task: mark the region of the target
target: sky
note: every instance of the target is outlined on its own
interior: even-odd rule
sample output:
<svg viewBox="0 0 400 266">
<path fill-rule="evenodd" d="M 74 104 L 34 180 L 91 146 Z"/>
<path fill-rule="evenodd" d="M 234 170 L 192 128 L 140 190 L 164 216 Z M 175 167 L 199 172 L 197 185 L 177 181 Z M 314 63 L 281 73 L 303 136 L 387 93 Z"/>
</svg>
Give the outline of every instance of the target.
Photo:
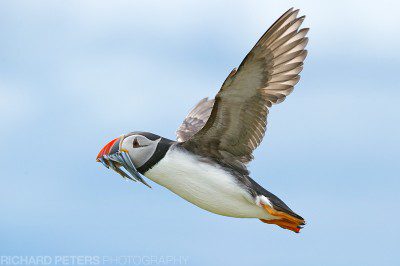
<svg viewBox="0 0 400 266">
<path fill-rule="evenodd" d="M 79 1 L 0 1 L 0 149 L 1 172 L 0 177 L 0 256 L 123 256 L 184 257 L 187 265 L 399 265 L 398 239 L 399 203 L 400 98 L 399 83 L 400 47 L 398 1 Z M 265 30 L 284 12 L 293 6 L 307 16 L 303 26 L 310 27 L 307 58 L 300 82 L 285 102 L 272 108 L 269 115 L 267 133 L 250 166 L 251 176 L 268 190 L 277 195 L 308 221 L 306 227 L 298 234 L 262 223 L 256 219 L 235 219 L 211 214 L 183 200 L 157 184 L 152 183 L 153 189 L 124 180 L 94 161 L 98 151 L 111 139 L 134 130 L 148 131 L 171 139 L 189 109 L 203 97 L 214 97 L 230 70 L 237 66 Z M 142 259 L 134 265 L 157 265 Z"/>
</svg>

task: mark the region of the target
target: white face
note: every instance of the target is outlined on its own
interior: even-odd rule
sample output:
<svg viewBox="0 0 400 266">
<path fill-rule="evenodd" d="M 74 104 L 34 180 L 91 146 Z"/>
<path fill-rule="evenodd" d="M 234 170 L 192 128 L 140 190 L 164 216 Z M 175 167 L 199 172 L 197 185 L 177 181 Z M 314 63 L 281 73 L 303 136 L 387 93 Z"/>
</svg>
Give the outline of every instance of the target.
<svg viewBox="0 0 400 266">
<path fill-rule="evenodd" d="M 156 150 L 158 144 L 161 138 L 153 141 L 141 135 L 131 135 L 123 139 L 121 146 L 121 150 L 126 150 L 128 153 L 132 161 L 136 168 L 138 168 L 145 164 L 152 156 Z"/>
</svg>

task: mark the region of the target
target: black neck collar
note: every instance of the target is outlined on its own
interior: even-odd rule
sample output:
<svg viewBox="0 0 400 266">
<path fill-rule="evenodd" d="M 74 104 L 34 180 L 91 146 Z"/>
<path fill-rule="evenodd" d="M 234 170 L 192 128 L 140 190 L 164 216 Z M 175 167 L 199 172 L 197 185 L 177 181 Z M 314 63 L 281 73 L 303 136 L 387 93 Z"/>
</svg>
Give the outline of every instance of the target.
<svg viewBox="0 0 400 266">
<path fill-rule="evenodd" d="M 150 159 L 144 164 L 141 167 L 137 168 L 138 172 L 142 174 L 143 175 L 161 160 L 165 155 L 169 149 L 172 144 L 176 143 L 176 142 L 165 138 L 161 138 L 154 153 Z"/>
</svg>

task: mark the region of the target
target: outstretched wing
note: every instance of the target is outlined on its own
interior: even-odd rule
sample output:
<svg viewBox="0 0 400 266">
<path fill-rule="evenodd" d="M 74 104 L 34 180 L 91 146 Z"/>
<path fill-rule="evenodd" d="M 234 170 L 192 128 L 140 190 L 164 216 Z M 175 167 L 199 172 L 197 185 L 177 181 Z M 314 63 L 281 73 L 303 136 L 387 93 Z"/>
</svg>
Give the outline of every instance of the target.
<svg viewBox="0 0 400 266">
<path fill-rule="evenodd" d="M 247 172 L 245 164 L 252 160 L 252 153 L 260 144 L 266 131 L 266 120 L 269 109 L 272 105 L 282 102 L 292 91 L 294 86 L 299 80 L 299 74 L 302 69 L 304 60 L 307 54 L 305 48 L 308 41 L 306 35 L 309 29 L 299 29 L 305 17 L 304 16 L 297 18 L 298 10 L 291 9 L 286 12 L 270 27 L 244 59 L 238 68 L 233 70 L 227 78 L 215 98 L 215 102 L 210 116 L 203 128 L 183 144 L 181 145 L 195 153 L 216 159 L 237 169 Z"/>
<path fill-rule="evenodd" d="M 182 142 L 186 141 L 199 131 L 206 123 L 211 113 L 212 108 L 214 103 L 213 99 L 208 100 L 208 98 L 204 98 L 190 111 L 176 132 L 177 137 L 177 141 Z"/>
</svg>

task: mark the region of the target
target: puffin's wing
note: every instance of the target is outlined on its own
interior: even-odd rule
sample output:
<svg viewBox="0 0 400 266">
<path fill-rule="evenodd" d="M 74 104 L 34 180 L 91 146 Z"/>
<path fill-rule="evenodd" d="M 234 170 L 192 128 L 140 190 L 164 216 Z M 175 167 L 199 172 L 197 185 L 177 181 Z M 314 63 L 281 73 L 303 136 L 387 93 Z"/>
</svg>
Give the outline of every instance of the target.
<svg viewBox="0 0 400 266">
<path fill-rule="evenodd" d="M 176 131 L 177 141 L 182 142 L 186 141 L 200 130 L 205 124 L 210 116 L 214 101 L 213 99 L 208 100 L 208 98 L 204 98 L 191 110 L 185 118 L 180 126 Z"/>
<path fill-rule="evenodd" d="M 252 160 L 252 153 L 260 144 L 265 133 L 268 110 L 272 105 L 282 102 L 292 91 L 294 86 L 299 80 L 299 74 L 302 69 L 304 60 L 307 54 L 305 48 L 308 40 L 306 36 L 308 29 L 299 29 L 305 17 L 297 17 L 299 10 L 290 9 L 286 12 L 270 27 L 244 59 L 238 68 L 233 70 L 226 79 L 216 97 L 210 117 L 204 127 L 182 145 L 193 152 L 217 159 L 232 166 L 239 166 L 239 169 L 246 170 L 245 164 Z"/>
</svg>

